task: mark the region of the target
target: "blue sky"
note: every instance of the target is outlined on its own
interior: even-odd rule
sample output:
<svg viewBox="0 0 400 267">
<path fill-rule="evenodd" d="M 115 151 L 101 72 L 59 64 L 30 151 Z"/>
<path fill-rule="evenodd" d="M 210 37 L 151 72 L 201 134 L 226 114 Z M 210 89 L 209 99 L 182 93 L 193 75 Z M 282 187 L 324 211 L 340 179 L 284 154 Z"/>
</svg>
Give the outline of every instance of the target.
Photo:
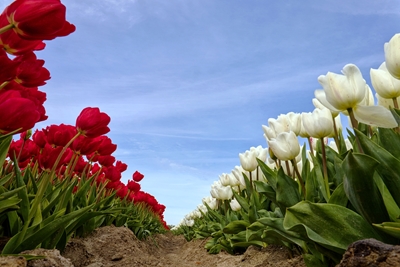
<svg viewBox="0 0 400 267">
<path fill-rule="evenodd" d="M 102 0 L 95 1 L 64 0 L 68 19 L 78 30 L 69 36 L 48 42 L 45 50 L 36 54 L 46 61 L 45 66 L 50 70 L 52 78 L 41 90 L 47 93 L 46 109 L 49 119 L 37 127 L 63 123 L 74 124 L 78 114 L 85 106 L 98 107 L 112 117 L 109 136 L 118 147 L 114 155 L 129 166 L 123 177 L 125 183 L 136 169 L 145 175 L 141 187 L 167 206 L 165 217 L 168 224 L 176 224 L 199 204 L 202 198 L 209 195 L 210 185 L 224 172 L 228 173 L 239 163 L 238 155 L 253 146 L 266 146 L 261 125 L 267 124 L 267 120 L 289 112 L 309 112 L 313 110 L 312 100 L 315 89 L 321 89 L 316 77 L 329 71 L 339 73 L 345 64 L 355 63 L 360 69 L 370 85 L 369 69 L 378 67 L 384 60 L 383 44 L 400 31 L 400 3 L 396 0 L 285 1 L 237 0 Z M 11 2 L 1 0 L 2 8 Z"/>
</svg>

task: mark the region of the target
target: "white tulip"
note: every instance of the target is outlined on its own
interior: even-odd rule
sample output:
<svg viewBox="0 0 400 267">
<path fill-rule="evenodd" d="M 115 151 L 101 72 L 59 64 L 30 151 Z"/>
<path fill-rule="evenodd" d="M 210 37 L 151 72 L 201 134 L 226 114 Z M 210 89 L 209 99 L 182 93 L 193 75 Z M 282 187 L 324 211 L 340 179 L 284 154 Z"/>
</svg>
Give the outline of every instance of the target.
<svg viewBox="0 0 400 267">
<path fill-rule="evenodd" d="M 379 95 L 383 98 L 390 99 L 396 98 L 400 96 L 400 80 L 397 79 L 392 76 L 388 71 L 386 67 L 386 63 L 384 62 L 383 62 L 378 69 L 372 69 L 371 67 L 370 71 L 371 81 L 374 88 L 378 95 Z"/>
<path fill-rule="evenodd" d="M 227 200 L 232 198 L 233 194 L 231 187 L 225 186 L 222 185 L 220 181 L 216 181 L 211 185 L 211 189 L 210 192 L 211 196 L 217 199 L 223 200 Z"/>
<path fill-rule="evenodd" d="M 202 201 L 204 205 L 207 204 L 212 210 L 216 210 L 218 208 L 218 204 L 217 199 L 214 198 L 210 196 L 203 198 Z"/>
<path fill-rule="evenodd" d="M 303 126 L 304 127 L 309 136 L 316 138 L 322 138 L 330 136 L 334 130 L 333 125 L 333 120 L 331 112 L 327 108 L 321 109 L 316 108 L 312 113 L 301 113 Z"/>
<path fill-rule="evenodd" d="M 354 117 L 359 121 L 365 124 L 379 126 L 377 127 L 392 128 L 397 127 L 397 123 L 390 111 L 380 106 L 372 106 L 371 95 L 370 90 L 362 76 L 358 67 L 353 64 L 348 64 L 343 69 L 343 75 L 328 72 L 327 75 L 322 75 L 318 77 L 318 80 L 323 87 L 325 94 L 326 101 L 330 103 L 336 110 L 343 111 L 352 109 L 354 113 Z M 324 101 L 322 96 L 316 94 L 317 99 L 322 103 Z"/>
<path fill-rule="evenodd" d="M 385 60 L 387 69 L 390 74 L 397 79 L 400 79 L 400 63 L 399 65 L 400 59 L 400 34 L 395 34 L 390 40 L 389 42 L 384 44 Z"/>
<path fill-rule="evenodd" d="M 281 160 L 285 161 L 294 159 L 299 153 L 300 151 L 300 146 L 297 137 L 293 131 L 289 132 L 283 132 L 279 134 L 276 138 L 269 141 L 268 142 L 270 148 L 276 157 Z"/>
<path fill-rule="evenodd" d="M 236 199 L 232 199 L 230 202 L 230 206 L 233 211 L 238 211 L 242 208 L 241 207 L 239 203 Z"/>
</svg>

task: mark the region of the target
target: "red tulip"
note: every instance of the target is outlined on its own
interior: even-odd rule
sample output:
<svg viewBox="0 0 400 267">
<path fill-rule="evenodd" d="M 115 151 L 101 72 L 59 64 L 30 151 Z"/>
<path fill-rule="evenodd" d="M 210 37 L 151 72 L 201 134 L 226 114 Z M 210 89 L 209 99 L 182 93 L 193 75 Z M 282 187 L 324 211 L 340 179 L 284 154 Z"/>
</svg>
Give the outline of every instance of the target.
<svg viewBox="0 0 400 267">
<path fill-rule="evenodd" d="M 76 129 L 74 126 L 70 125 L 61 124 L 59 125 L 51 125 L 46 127 L 47 142 L 52 145 L 56 146 L 60 146 L 64 147 L 76 134 Z"/>
<path fill-rule="evenodd" d="M 97 159 L 98 163 L 103 166 L 108 167 L 112 166 L 114 164 L 115 160 L 116 160 L 114 156 L 108 155 L 104 156 L 98 156 Z"/>
<path fill-rule="evenodd" d="M 61 146 L 54 148 L 49 144 L 46 144 L 38 158 L 39 166 L 43 169 L 47 170 L 51 170 L 53 166 L 56 162 L 56 160 L 61 152 L 63 148 Z M 65 162 L 65 158 L 66 158 L 68 154 L 64 153 L 61 158 L 57 165 L 55 168 L 56 170 L 60 168 Z"/>
<path fill-rule="evenodd" d="M 0 133 L 5 134 L 13 131 L 19 129 L 18 133 L 31 129 L 40 118 L 40 114 L 38 111 L 36 106 L 31 100 L 20 97 L 14 92 L 4 91 L 0 93 Z"/>
<path fill-rule="evenodd" d="M 43 67 L 44 63 L 44 60 L 39 60 L 33 52 L 29 51 L 22 55 L 16 57 L 12 60 L 18 64 L 16 74 L 15 81 L 23 86 L 28 87 L 35 87 L 40 86 L 46 84 L 45 81 L 50 79 L 50 73 L 47 69 Z"/>
<path fill-rule="evenodd" d="M 17 69 L 18 63 L 12 61 L 7 55 L 5 51 L 1 50 L 0 51 L 0 84 L 1 84 L 6 81 L 9 81 L 15 78 Z"/>
<path fill-rule="evenodd" d="M 132 177 L 134 181 L 139 182 L 144 178 L 144 175 L 137 171 L 136 170 Z"/>
<path fill-rule="evenodd" d="M 99 108 L 86 107 L 88 108 L 83 109 L 79 116 L 77 118 L 76 122 L 76 126 L 79 132 L 83 135 L 90 137 L 97 137 L 107 133 L 110 131 L 108 125 L 111 119 L 106 113 L 100 112 Z"/>
<path fill-rule="evenodd" d="M 133 192 L 137 192 L 140 191 L 141 187 L 142 186 L 138 183 L 132 180 L 129 180 L 127 184 L 128 189 Z"/>
<path fill-rule="evenodd" d="M 88 155 L 94 153 L 98 148 L 101 142 L 101 140 L 97 138 L 90 138 L 83 136 L 79 136 L 79 137 L 75 139 L 73 143 L 71 145 L 71 149 L 75 151 L 77 153 L 83 155 Z"/>
<path fill-rule="evenodd" d="M 97 138 L 95 139 L 101 140 L 101 142 L 97 150 L 97 154 L 102 155 L 110 155 L 117 149 L 117 145 L 112 143 L 112 141 L 109 137 L 105 136 L 100 136 Z"/>
<path fill-rule="evenodd" d="M 66 21 L 66 7 L 58 0 L 16 0 L 5 9 L 3 13 L 6 15 L 8 22 L 12 25 L 15 32 L 24 39 L 31 40 L 51 40 L 60 36 L 65 36 L 75 31 L 75 26 Z"/>
<path fill-rule="evenodd" d="M 47 138 L 45 132 L 44 132 L 45 130 L 44 129 L 40 131 L 38 130 L 36 130 L 32 137 L 32 139 L 36 144 L 38 147 L 43 148 L 47 142 Z"/>
</svg>

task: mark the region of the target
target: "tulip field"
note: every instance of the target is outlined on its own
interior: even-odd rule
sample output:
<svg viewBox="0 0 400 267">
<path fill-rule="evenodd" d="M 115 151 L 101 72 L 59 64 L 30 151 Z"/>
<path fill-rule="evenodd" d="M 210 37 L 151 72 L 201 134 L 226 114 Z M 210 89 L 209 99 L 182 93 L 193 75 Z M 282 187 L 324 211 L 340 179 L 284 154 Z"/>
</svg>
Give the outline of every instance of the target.
<svg viewBox="0 0 400 267">
<path fill-rule="evenodd" d="M 243 253 L 250 245 L 262 247 L 272 244 L 283 245 L 293 252 L 302 254 L 307 266 L 336 266 L 349 245 L 357 240 L 372 238 L 391 244 L 400 244 L 400 111 L 397 106 L 400 93 L 400 34 L 395 34 L 385 46 L 385 62 L 377 69 L 371 69 L 370 73 L 375 95 L 364 79 L 358 67 L 353 64 L 345 65 L 341 74 L 329 72 L 317 78 L 323 89 L 315 91 L 315 97 L 312 101 L 315 107 L 313 112 L 294 113 L 290 112 L 268 120 L 268 125 L 262 125 L 268 148 L 254 147 L 239 155 L 241 166 L 236 166 L 231 173 L 223 173 L 211 186 L 210 196 L 204 198 L 199 206 L 172 229 L 177 234 L 183 234 L 187 240 L 208 238 L 205 248 L 211 253 L 227 252 L 232 254 Z M 340 114 L 349 119 L 349 129 L 343 129 Z"/>
<path fill-rule="evenodd" d="M 367 84 L 359 68 L 353 64 L 344 65 L 341 75 L 330 72 L 317 78 L 323 89 L 315 91 L 314 111 L 299 113 L 290 112 L 268 120 L 268 125 L 262 125 L 267 147 L 253 147 L 239 155 L 240 164 L 229 173 L 224 173 L 211 185 L 210 196 L 205 197 L 197 208 L 171 229 L 175 235 L 183 235 L 187 240 L 206 239 L 205 248 L 211 255 L 223 251 L 233 254 L 243 253 L 249 246 L 265 247 L 273 243 L 286 247 L 292 252 L 302 254 L 307 266 L 333 266 L 339 262 L 344 252 L 351 243 L 360 239 L 373 238 L 391 244 L 400 244 L 400 112 L 398 104 L 400 93 L 400 34 L 395 34 L 385 46 L 385 62 L 377 69 L 371 69 L 370 75 L 374 92 Z M 0 237 L 7 239 L 1 254 L 17 254 L 23 251 L 38 248 L 63 250 L 72 237 L 85 237 L 99 227 L 112 225 L 128 227 L 140 239 L 169 230 L 163 215 L 166 207 L 150 194 L 141 190 L 140 181 L 145 177 L 137 170 L 125 185 L 120 179 L 127 166 L 112 155 L 117 147 L 107 135 L 111 118 L 97 107 L 86 107 L 77 115 L 75 125 L 50 125 L 42 129 L 35 129 L 35 124 L 47 120 L 45 107 L 46 93 L 40 90 L 50 78 L 50 72 L 44 66 L 44 60 L 36 58 L 35 51 L 46 49 L 44 41 L 67 36 L 75 31 L 75 26 L 66 20 L 66 7 L 58 0 L 16 0 L 6 7 L 0 18 L 0 116 Z M 341 121 L 348 117 L 349 127 L 344 129 Z"/>
<path fill-rule="evenodd" d="M 71 237 L 86 236 L 98 227 L 110 225 L 129 227 L 140 240 L 154 233 L 164 233 L 168 228 L 163 216 L 165 206 L 159 203 L 154 196 L 141 190 L 140 182 L 145 176 L 137 171 L 132 175 L 132 179 L 126 184 L 120 181 L 122 174 L 127 168 L 126 164 L 118 160 L 112 155 L 117 147 L 106 134 L 110 131 L 109 127 L 110 117 L 96 107 L 86 107 L 77 117 L 75 125 L 50 125 L 43 129 L 31 132 L 36 123 L 47 119 L 45 107 L 46 93 L 39 90 L 38 86 L 43 86 L 50 77 L 50 73 L 44 66 L 44 60 L 38 59 L 33 51 L 45 49 L 44 40 L 51 40 L 58 37 L 66 36 L 75 31 L 75 26 L 65 19 L 66 7 L 58 0 L 50 0 L 36 1 L 25 0 L 12 2 L 0 16 L 0 58 L 1 62 L 0 83 L 0 200 L 0 236 L 8 240 L 2 250 L 2 254 L 14 254 L 34 248 L 63 249 Z"/>
</svg>

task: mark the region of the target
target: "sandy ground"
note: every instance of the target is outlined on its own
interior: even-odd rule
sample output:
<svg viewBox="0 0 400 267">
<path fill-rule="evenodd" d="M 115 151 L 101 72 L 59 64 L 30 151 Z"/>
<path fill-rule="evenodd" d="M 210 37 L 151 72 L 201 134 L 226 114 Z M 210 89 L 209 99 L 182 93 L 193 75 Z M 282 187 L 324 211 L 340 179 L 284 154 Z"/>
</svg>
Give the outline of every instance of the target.
<svg viewBox="0 0 400 267">
<path fill-rule="evenodd" d="M 175 236 L 171 233 L 161 235 L 157 235 L 145 241 L 139 241 L 129 229 L 121 227 L 104 227 L 98 229 L 87 238 L 71 240 L 62 255 L 70 259 L 75 267 L 114 267 L 133 266 L 138 267 L 163 266 L 186 267 L 200 266 L 215 267 L 234 267 L 238 266 L 243 267 L 273 267 L 277 266 L 282 267 L 306 267 L 301 256 L 296 256 L 292 258 L 285 248 L 274 246 L 270 246 L 262 249 L 254 247 L 250 247 L 243 255 L 232 255 L 222 252 L 216 255 L 210 255 L 204 248 L 205 240 L 196 240 L 188 242 L 181 236 Z"/>
</svg>

